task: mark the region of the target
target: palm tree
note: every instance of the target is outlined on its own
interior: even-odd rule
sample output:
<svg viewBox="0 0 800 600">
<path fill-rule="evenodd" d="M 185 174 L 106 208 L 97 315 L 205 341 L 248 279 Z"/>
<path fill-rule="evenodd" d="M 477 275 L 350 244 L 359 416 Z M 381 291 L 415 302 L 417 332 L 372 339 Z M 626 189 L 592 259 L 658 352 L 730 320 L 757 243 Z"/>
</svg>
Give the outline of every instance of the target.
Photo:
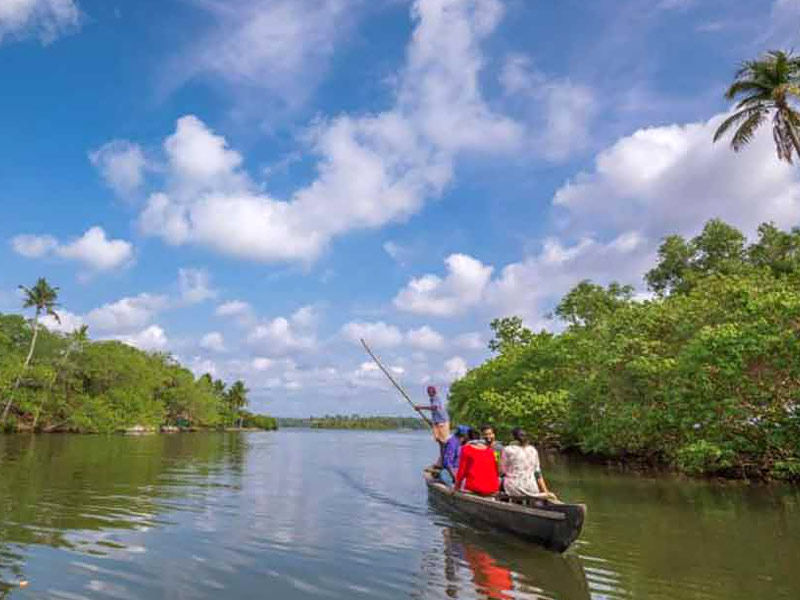
<svg viewBox="0 0 800 600">
<path fill-rule="evenodd" d="M 753 138 L 757 129 L 772 115 L 773 132 L 778 158 L 792 164 L 793 152 L 800 158 L 800 115 L 792 103 L 800 98 L 800 58 L 790 52 L 770 51 L 762 59 L 745 62 L 736 74 L 735 80 L 724 95 L 730 100 L 741 98 L 735 108 L 736 112 L 721 123 L 714 135 L 715 143 L 732 128 L 736 128 L 731 140 L 731 147 L 737 152 L 747 145 Z"/>
<path fill-rule="evenodd" d="M 241 411 L 247 403 L 247 394 L 249 390 L 245 386 L 245 384 L 240 380 L 238 380 L 227 389 L 226 396 L 227 402 L 232 412 L 238 416 L 239 423 L 239 427 L 241 427 L 242 419 Z"/>
<path fill-rule="evenodd" d="M 88 325 L 83 325 L 73 330 L 68 337 L 68 345 L 60 362 L 59 366 L 52 379 L 48 391 L 51 392 L 60 372 L 62 372 L 72 352 L 80 352 L 85 344 L 88 340 Z M 35 430 L 44 400 L 44 396 L 42 396 L 32 426 Z"/>
<path fill-rule="evenodd" d="M 34 352 L 39 330 L 39 317 L 44 313 L 51 316 L 60 324 L 60 318 L 55 310 L 59 287 L 52 288 L 44 278 L 39 278 L 35 285 L 31 288 L 19 285 L 24 294 L 23 308 L 35 308 L 33 323 L 33 333 L 29 350 L 23 365 L 23 372 L 28 367 Z M 13 392 L 9 396 L 3 411 L 0 421 L 5 422 L 13 401 Z M 15 383 L 14 390 L 18 389 L 22 373 L 20 373 Z"/>
</svg>

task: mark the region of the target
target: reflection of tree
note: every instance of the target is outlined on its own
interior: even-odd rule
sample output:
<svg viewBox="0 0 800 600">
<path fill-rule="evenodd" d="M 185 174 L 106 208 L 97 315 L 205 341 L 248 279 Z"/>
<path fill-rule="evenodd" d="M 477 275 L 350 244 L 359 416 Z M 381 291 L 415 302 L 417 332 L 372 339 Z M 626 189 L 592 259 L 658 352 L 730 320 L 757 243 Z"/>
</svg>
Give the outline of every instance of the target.
<svg viewBox="0 0 800 600">
<path fill-rule="evenodd" d="M 16 435 L 0 436 L 0 463 L 2 470 L 0 481 L 0 599 L 4 584 L 23 579 L 23 548 L 30 545 L 44 545 L 57 548 L 77 548 L 82 551 L 103 552 L 103 545 L 95 542 L 108 530 L 127 530 L 146 525 L 155 525 L 157 516 L 201 482 L 211 479 L 225 468 L 223 462 L 231 452 L 234 464 L 240 462 L 244 447 L 241 440 L 231 439 L 240 436 L 209 434 L 180 434 L 171 436 L 123 437 L 54 435 L 50 436 Z"/>
</svg>

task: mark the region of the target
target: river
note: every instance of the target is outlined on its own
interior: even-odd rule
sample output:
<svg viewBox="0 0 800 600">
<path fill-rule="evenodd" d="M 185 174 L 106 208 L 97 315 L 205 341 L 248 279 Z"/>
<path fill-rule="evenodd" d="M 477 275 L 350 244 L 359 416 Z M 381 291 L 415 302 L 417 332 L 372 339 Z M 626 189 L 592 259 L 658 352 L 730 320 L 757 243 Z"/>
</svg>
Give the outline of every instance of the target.
<svg viewBox="0 0 800 600">
<path fill-rule="evenodd" d="M 542 598 L 567 600 L 619 598 L 674 599 L 800 599 L 800 492 L 792 487 L 710 483 L 665 476 L 622 474 L 603 466 L 575 463 L 551 457 L 544 462 L 550 485 L 565 499 L 588 504 L 587 522 L 581 540 L 563 556 L 552 554 L 503 534 L 455 521 L 429 508 L 420 470 L 432 459 L 433 447 L 427 435 L 418 433 L 292 430 L 258 433 L 201 433 L 136 437 L 0 435 L 0 581 L 10 585 L 0 598 L 277 598 Z"/>
</svg>

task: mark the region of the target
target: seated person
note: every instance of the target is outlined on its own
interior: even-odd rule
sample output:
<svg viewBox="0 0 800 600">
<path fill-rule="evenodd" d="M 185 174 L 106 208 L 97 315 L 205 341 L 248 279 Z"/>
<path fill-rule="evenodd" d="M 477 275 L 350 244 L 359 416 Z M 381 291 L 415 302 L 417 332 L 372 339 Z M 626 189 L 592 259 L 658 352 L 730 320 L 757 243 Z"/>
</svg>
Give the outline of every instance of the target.
<svg viewBox="0 0 800 600">
<path fill-rule="evenodd" d="M 453 435 L 449 438 L 444 447 L 442 462 L 442 468 L 439 474 L 439 479 L 444 483 L 451 486 L 455 483 L 456 477 L 456 473 L 458 469 L 461 450 L 461 447 L 467 442 L 470 428 L 464 425 L 459 425 Z"/>
<path fill-rule="evenodd" d="M 520 428 L 516 428 L 511 432 L 515 441 L 504 448 L 501 460 L 501 470 L 504 474 L 504 490 L 510 497 L 524 497 L 537 496 L 549 493 L 546 483 L 542 475 L 538 453 L 529 440 L 526 432 Z"/>
<path fill-rule="evenodd" d="M 459 490 L 463 489 L 481 495 L 493 495 L 499 491 L 499 479 L 498 468 L 493 449 L 486 444 L 483 439 L 473 439 L 461 448 L 459 463 L 454 490 Z M 477 434 L 470 436 L 477 438 Z"/>
<path fill-rule="evenodd" d="M 503 446 L 498 440 L 497 442 L 495 431 L 491 425 L 486 424 L 481 426 L 481 436 L 488 446 L 491 447 L 495 454 L 496 459 L 499 465 L 503 447 Z"/>
</svg>

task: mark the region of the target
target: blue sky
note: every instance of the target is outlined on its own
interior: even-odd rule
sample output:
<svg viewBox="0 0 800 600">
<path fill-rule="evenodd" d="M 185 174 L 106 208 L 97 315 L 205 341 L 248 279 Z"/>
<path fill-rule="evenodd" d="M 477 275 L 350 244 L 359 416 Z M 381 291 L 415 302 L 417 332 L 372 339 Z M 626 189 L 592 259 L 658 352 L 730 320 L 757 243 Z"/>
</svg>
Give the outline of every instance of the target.
<svg viewBox="0 0 800 600">
<path fill-rule="evenodd" d="M 800 218 L 800 183 L 796 169 L 776 161 L 768 131 L 738 156 L 710 138 L 727 106 L 721 94 L 739 62 L 774 47 L 797 46 L 800 0 L 563 0 L 136 0 L 18 0 L 0 3 L 0 207 L 0 311 L 20 310 L 16 287 L 44 276 L 61 288 L 63 330 L 87 323 L 94 338 L 116 338 L 146 349 L 171 352 L 196 371 L 248 382 L 254 409 L 289 416 L 342 412 L 403 414 L 402 407 L 354 342 L 365 335 L 415 394 L 430 382 L 443 387 L 485 358 L 491 318 L 518 313 L 533 327 L 558 327 L 546 317 L 559 297 L 582 278 L 640 284 L 661 238 L 668 233 L 694 234 L 708 218 L 721 217 L 751 232 L 763 220 L 794 227 Z"/>
</svg>

